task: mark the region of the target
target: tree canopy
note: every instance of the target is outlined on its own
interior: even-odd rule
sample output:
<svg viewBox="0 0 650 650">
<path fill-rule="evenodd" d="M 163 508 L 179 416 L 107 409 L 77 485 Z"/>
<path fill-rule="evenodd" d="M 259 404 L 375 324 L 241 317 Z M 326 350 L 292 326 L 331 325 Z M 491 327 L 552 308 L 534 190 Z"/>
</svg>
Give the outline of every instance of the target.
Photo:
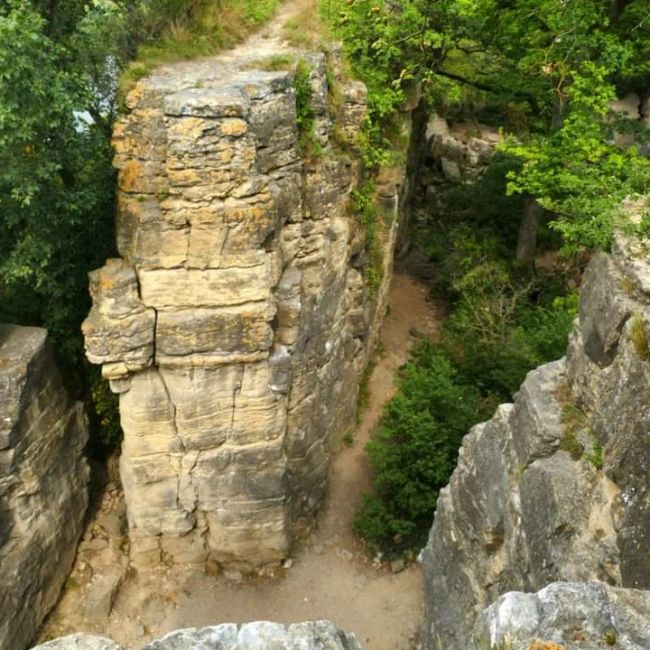
<svg viewBox="0 0 650 650">
<path fill-rule="evenodd" d="M 79 323 L 88 307 L 85 288 L 87 270 L 101 263 L 112 250 L 112 211 L 114 187 L 110 145 L 98 124 L 86 117 L 96 99 L 81 67 L 75 64 L 70 50 L 47 35 L 48 22 L 28 3 L 13 0 L 0 14 L 0 220 L 0 301 L 3 319 L 48 326 L 58 345 L 66 348 L 66 354 L 78 358 L 81 343 L 69 334 L 70 323 Z"/>
<path fill-rule="evenodd" d="M 370 86 L 371 125 L 374 146 L 381 147 L 377 125 L 394 115 L 411 85 L 420 83 L 430 104 L 447 112 L 459 109 L 488 112 L 513 136 L 506 147 L 524 163 L 512 176 L 509 191 L 526 193 L 554 215 L 554 226 L 563 233 L 566 249 L 608 247 L 621 200 L 627 195 L 646 193 L 650 187 L 650 164 L 638 151 L 647 136 L 639 114 L 631 117 L 615 113 L 611 105 L 619 95 L 632 90 L 638 94 L 641 112 L 650 93 L 650 7 L 646 0 L 459 0 L 433 3 L 427 0 L 352 0 L 338 3 L 334 20 L 356 71 Z M 634 142 L 616 136 L 635 132 Z"/>
</svg>

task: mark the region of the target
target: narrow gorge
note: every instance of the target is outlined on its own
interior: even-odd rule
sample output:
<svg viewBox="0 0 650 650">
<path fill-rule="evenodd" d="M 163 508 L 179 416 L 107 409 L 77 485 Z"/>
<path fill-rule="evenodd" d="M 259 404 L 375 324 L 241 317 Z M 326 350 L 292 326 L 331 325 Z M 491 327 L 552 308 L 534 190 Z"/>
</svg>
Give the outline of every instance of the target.
<svg viewBox="0 0 650 650">
<path fill-rule="evenodd" d="M 117 85 L 114 67 L 124 66 L 119 110 L 106 123 L 115 175 L 115 254 L 87 268 L 89 297 L 68 351 L 57 327 L 0 326 L 0 650 L 638 650 L 650 650 L 650 233 L 647 93 L 629 80 L 610 93 L 586 92 L 583 63 L 559 103 L 547 102 L 547 80 L 521 88 L 523 54 L 501 49 L 509 7 L 453 2 L 447 8 L 403 0 L 236 2 L 183 6 L 165 28 L 130 44 L 125 62 L 101 52 L 110 84 Z M 206 32 L 224 30 L 216 49 L 148 59 L 147 47 L 205 45 Z M 606 125 L 589 131 L 585 168 L 568 145 L 586 114 Z M 83 9 L 145 21 L 149 0 L 126 10 L 119 1 Z M 551 162 L 540 134 L 550 106 L 551 140 L 567 159 Z M 595 168 L 604 161 L 611 186 L 576 190 L 579 176 L 603 183 Z M 644 192 L 628 190 L 615 173 L 648 177 Z M 29 161 L 41 151 L 20 141 L 16 153 Z M 0 278 L 0 303 L 12 294 L 7 270 Z M 0 56 L 4 22 L 13 9 L 0 9 Z M 88 135 L 74 105 L 76 134 Z M 636 124 L 621 127 L 620 105 Z M 475 24 L 495 34 L 487 35 L 467 36 Z M 70 42 L 94 31 L 90 20 Z M 565 44 L 555 35 L 546 57 Z M 117 414 L 121 434 L 106 434 Z M 644 159 L 633 170 L 627 152 Z M 45 324 L 30 312 L 23 322 Z M 5 114 L 0 91 L 0 137 Z M 551 197 L 549 176 L 561 189 Z M 617 204 L 606 213 L 602 196 Z"/>
</svg>

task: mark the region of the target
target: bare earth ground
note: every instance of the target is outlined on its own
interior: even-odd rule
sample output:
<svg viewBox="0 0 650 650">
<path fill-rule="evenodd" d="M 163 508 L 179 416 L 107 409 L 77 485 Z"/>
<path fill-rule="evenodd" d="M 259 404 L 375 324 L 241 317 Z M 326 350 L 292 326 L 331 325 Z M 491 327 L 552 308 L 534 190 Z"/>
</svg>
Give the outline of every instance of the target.
<svg viewBox="0 0 650 650">
<path fill-rule="evenodd" d="M 102 623 L 85 620 L 86 582 L 92 571 L 102 574 L 101 555 L 110 560 L 107 549 L 99 551 L 95 559 L 86 552 L 78 558 L 73 580 L 43 630 L 42 640 L 69 633 L 84 631 L 108 635 L 131 650 L 139 649 L 145 642 L 178 628 L 206 626 L 226 622 L 240 623 L 255 620 L 272 620 L 285 623 L 314 619 L 330 619 L 342 628 L 355 633 L 367 650 L 409 650 L 417 647 L 417 637 L 422 618 L 422 580 L 419 565 L 413 565 L 396 574 L 369 558 L 352 530 L 352 522 L 363 492 L 370 485 L 370 474 L 364 448 L 381 415 L 383 405 L 395 392 L 394 376 L 407 359 L 414 333 L 435 338 L 441 314 L 439 306 L 427 300 L 428 291 L 425 285 L 411 276 L 397 273 L 393 279 L 389 301 L 390 307 L 382 332 L 383 355 L 379 355 L 369 383 L 369 402 L 355 435 L 352 448 L 343 447 L 333 460 L 330 481 L 330 494 L 313 532 L 297 546 L 290 568 L 277 570 L 274 576 L 253 579 L 208 575 L 196 568 L 179 566 L 129 574 L 118 595 L 110 618 Z"/>
</svg>

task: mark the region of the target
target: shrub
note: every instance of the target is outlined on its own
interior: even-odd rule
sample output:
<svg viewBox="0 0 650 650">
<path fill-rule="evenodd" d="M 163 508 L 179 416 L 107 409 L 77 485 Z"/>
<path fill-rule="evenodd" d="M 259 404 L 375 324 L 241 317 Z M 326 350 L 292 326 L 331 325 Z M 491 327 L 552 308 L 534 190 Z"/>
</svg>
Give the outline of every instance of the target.
<svg viewBox="0 0 650 650">
<path fill-rule="evenodd" d="M 430 525 L 439 491 L 447 482 L 454 465 L 461 438 L 475 421 L 479 400 L 478 390 L 458 382 L 457 374 L 447 356 L 436 345 L 424 341 L 414 351 L 412 360 L 405 366 L 400 381 L 400 393 L 390 401 L 386 407 L 379 430 L 367 447 L 374 475 L 375 494 L 367 495 L 355 522 L 355 528 L 374 548 L 392 552 L 412 548 L 420 542 Z"/>
<path fill-rule="evenodd" d="M 319 158 L 322 154 L 322 148 L 317 136 L 315 126 L 315 114 L 312 103 L 311 69 L 305 60 L 300 60 L 296 67 L 293 81 L 296 97 L 296 108 L 297 112 L 296 123 L 299 135 L 299 144 L 302 156 L 309 158 Z"/>
</svg>

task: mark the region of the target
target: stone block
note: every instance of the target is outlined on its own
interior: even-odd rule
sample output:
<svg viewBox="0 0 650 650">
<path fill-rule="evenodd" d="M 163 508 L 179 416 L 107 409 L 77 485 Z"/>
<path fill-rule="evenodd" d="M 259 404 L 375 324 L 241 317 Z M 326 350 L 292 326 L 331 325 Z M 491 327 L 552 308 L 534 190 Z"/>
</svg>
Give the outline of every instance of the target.
<svg viewBox="0 0 650 650">
<path fill-rule="evenodd" d="M 36 634 L 42 622 L 56 602 L 72 565 L 88 502 L 88 468 L 83 452 L 89 434 L 82 406 L 70 400 L 59 378 L 45 330 L 0 324 L 0 403 L 3 407 L 0 422 L 0 556 L 0 650 L 13 650 L 26 647 Z"/>
</svg>

